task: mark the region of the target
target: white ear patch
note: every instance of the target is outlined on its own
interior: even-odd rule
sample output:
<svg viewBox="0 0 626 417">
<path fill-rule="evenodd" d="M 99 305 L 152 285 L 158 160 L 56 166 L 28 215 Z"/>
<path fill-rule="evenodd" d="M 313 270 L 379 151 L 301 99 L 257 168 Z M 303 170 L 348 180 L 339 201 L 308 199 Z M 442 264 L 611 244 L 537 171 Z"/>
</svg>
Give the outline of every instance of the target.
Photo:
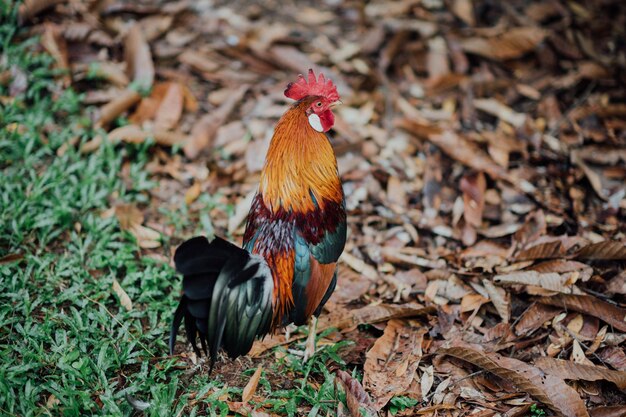
<svg viewBox="0 0 626 417">
<path fill-rule="evenodd" d="M 309 123 L 313 129 L 319 132 L 323 132 L 323 128 L 321 122 L 321 121 L 318 115 L 314 113 L 312 113 L 312 114 L 308 116 L 308 119 Z"/>
</svg>

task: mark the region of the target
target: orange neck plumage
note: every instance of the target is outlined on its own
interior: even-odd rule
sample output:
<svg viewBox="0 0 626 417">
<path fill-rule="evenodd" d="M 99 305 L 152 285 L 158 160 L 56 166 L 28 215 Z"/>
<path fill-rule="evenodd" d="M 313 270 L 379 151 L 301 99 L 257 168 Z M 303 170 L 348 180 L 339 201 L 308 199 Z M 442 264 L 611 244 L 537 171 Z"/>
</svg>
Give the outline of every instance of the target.
<svg viewBox="0 0 626 417">
<path fill-rule="evenodd" d="M 306 213 L 316 209 L 316 201 L 319 208 L 323 209 L 325 200 L 341 202 L 343 197 L 341 186 L 337 171 L 336 157 L 329 141 L 325 134 L 317 131 L 310 126 L 305 111 L 313 99 L 303 100 L 297 103 L 285 113 L 278 123 L 268 151 L 265 164 L 261 174 L 260 189 L 265 204 L 273 213 L 281 208 L 287 211 Z"/>
<path fill-rule="evenodd" d="M 328 205 L 338 206 L 343 200 L 343 193 L 338 175 L 336 157 L 327 136 L 312 128 L 305 112 L 315 97 L 297 102 L 285 113 L 276 126 L 261 175 L 259 193 L 258 197 L 267 211 L 266 219 L 278 225 L 287 224 L 297 218 L 301 219 L 323 217 Z M 294 271 L 295 253 L 293 247 L 282 251 L 277 246 L 284 242 L 273 242 L 269 247 L 264 239 L 258 239 L 252 251 L 263 255 L 272 271 L 274 282 L 274 327 L 278 327 L 285 316 L 294 305 L 292 286 Z M 320 226 L 313 223 L 304 225 L 303 233 L 314 231 L 317 233 Z"/>
</svg>

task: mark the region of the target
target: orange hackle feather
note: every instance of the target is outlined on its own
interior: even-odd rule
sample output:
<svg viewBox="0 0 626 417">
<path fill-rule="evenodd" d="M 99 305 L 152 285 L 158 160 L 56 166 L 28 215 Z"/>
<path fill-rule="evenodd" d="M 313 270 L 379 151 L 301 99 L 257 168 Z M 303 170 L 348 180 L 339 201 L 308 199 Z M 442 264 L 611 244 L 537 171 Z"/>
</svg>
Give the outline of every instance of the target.
<svg viewBox="0 0 626 417">
<path fill-rule="evenodd" d="M 293 105 L 278 122 L 270 145 L 260 179 L 260 192 L 265 206 L 275 213 L 280 210 L 305 214 L 316 209 L 324 209 L 325 201 L 341 203 L 343 194 L 337 171 L 337 164 L 335 154 L 326 135 L 313 129 L 308 122 L 305 111 L 318 97 L 308 97 Z M 293 250 L 288 253 L 276 254 L 266 259 L 273 273 L 274 282 L 275 318 L 280 320 L 293 306 L 292 286 L 294 257 Z M 307 291 L 311 291 L 319 303 L 332 277 L 331 267 L 325 266 L 318 271 L 324 274 L 323 278 L 315 281 Z M 267 251 L 255 244 L 253 254 Z"/>
</svg>

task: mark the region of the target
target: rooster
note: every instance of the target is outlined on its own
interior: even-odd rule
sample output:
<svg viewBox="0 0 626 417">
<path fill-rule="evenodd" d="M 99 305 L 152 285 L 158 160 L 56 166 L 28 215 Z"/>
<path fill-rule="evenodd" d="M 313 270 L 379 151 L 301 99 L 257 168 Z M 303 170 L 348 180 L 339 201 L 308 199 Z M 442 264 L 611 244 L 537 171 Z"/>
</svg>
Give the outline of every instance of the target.
<svg viewBox="0 0 626 417">
<path fill-rule="evenodd" d="M 183 275 L 183 293 L 172 323 L 169 346 L 172 355 L 178 330 L 183 320 L 187 336 L 195 352 L 200 355 L 196 340 L 200 340 L 202 348 L 210 357 L 212 367 L 221 348 L 232 358 L 248 353 L 254 341 L 291 323 L 303 325 L 309 322 L 309 333 L 304 354 L 306 361 L 315 351 L 316 319 L 335 288 L 337 277 L 336 264 L 344 248 L 346 239 L 346 217 L 344 196 L 338 172 L 335 154 L 326 134 L 335 123 L 332 108 L 339 100 L 336 86 L 320 73 L 319 78 L 309 69 L 308 80 L 302 75 L 285 89 L 285 96 L 296 101 L 284 114 L 276 125 L 261 175 L 259 188 L 248 214 L 242 249 L 217 236 L 211 241 L 201 236 L 186 241 L 175 251 L 174 260 L 177 271 Z"/>
</svg>

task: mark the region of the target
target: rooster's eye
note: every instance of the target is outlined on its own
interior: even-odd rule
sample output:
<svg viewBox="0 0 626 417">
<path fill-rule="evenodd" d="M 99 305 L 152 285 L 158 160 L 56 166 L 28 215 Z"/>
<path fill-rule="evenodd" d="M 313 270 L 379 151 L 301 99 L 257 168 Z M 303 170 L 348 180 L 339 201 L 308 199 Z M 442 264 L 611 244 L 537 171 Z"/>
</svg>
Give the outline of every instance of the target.
<svg viewBox="0 0 626 417">
<path fill-rule="evenodd" d="M 319 107 L 323 106 L 322 105 L 322 102 L 318 102 L 315 104 Z"/>
</svg>

